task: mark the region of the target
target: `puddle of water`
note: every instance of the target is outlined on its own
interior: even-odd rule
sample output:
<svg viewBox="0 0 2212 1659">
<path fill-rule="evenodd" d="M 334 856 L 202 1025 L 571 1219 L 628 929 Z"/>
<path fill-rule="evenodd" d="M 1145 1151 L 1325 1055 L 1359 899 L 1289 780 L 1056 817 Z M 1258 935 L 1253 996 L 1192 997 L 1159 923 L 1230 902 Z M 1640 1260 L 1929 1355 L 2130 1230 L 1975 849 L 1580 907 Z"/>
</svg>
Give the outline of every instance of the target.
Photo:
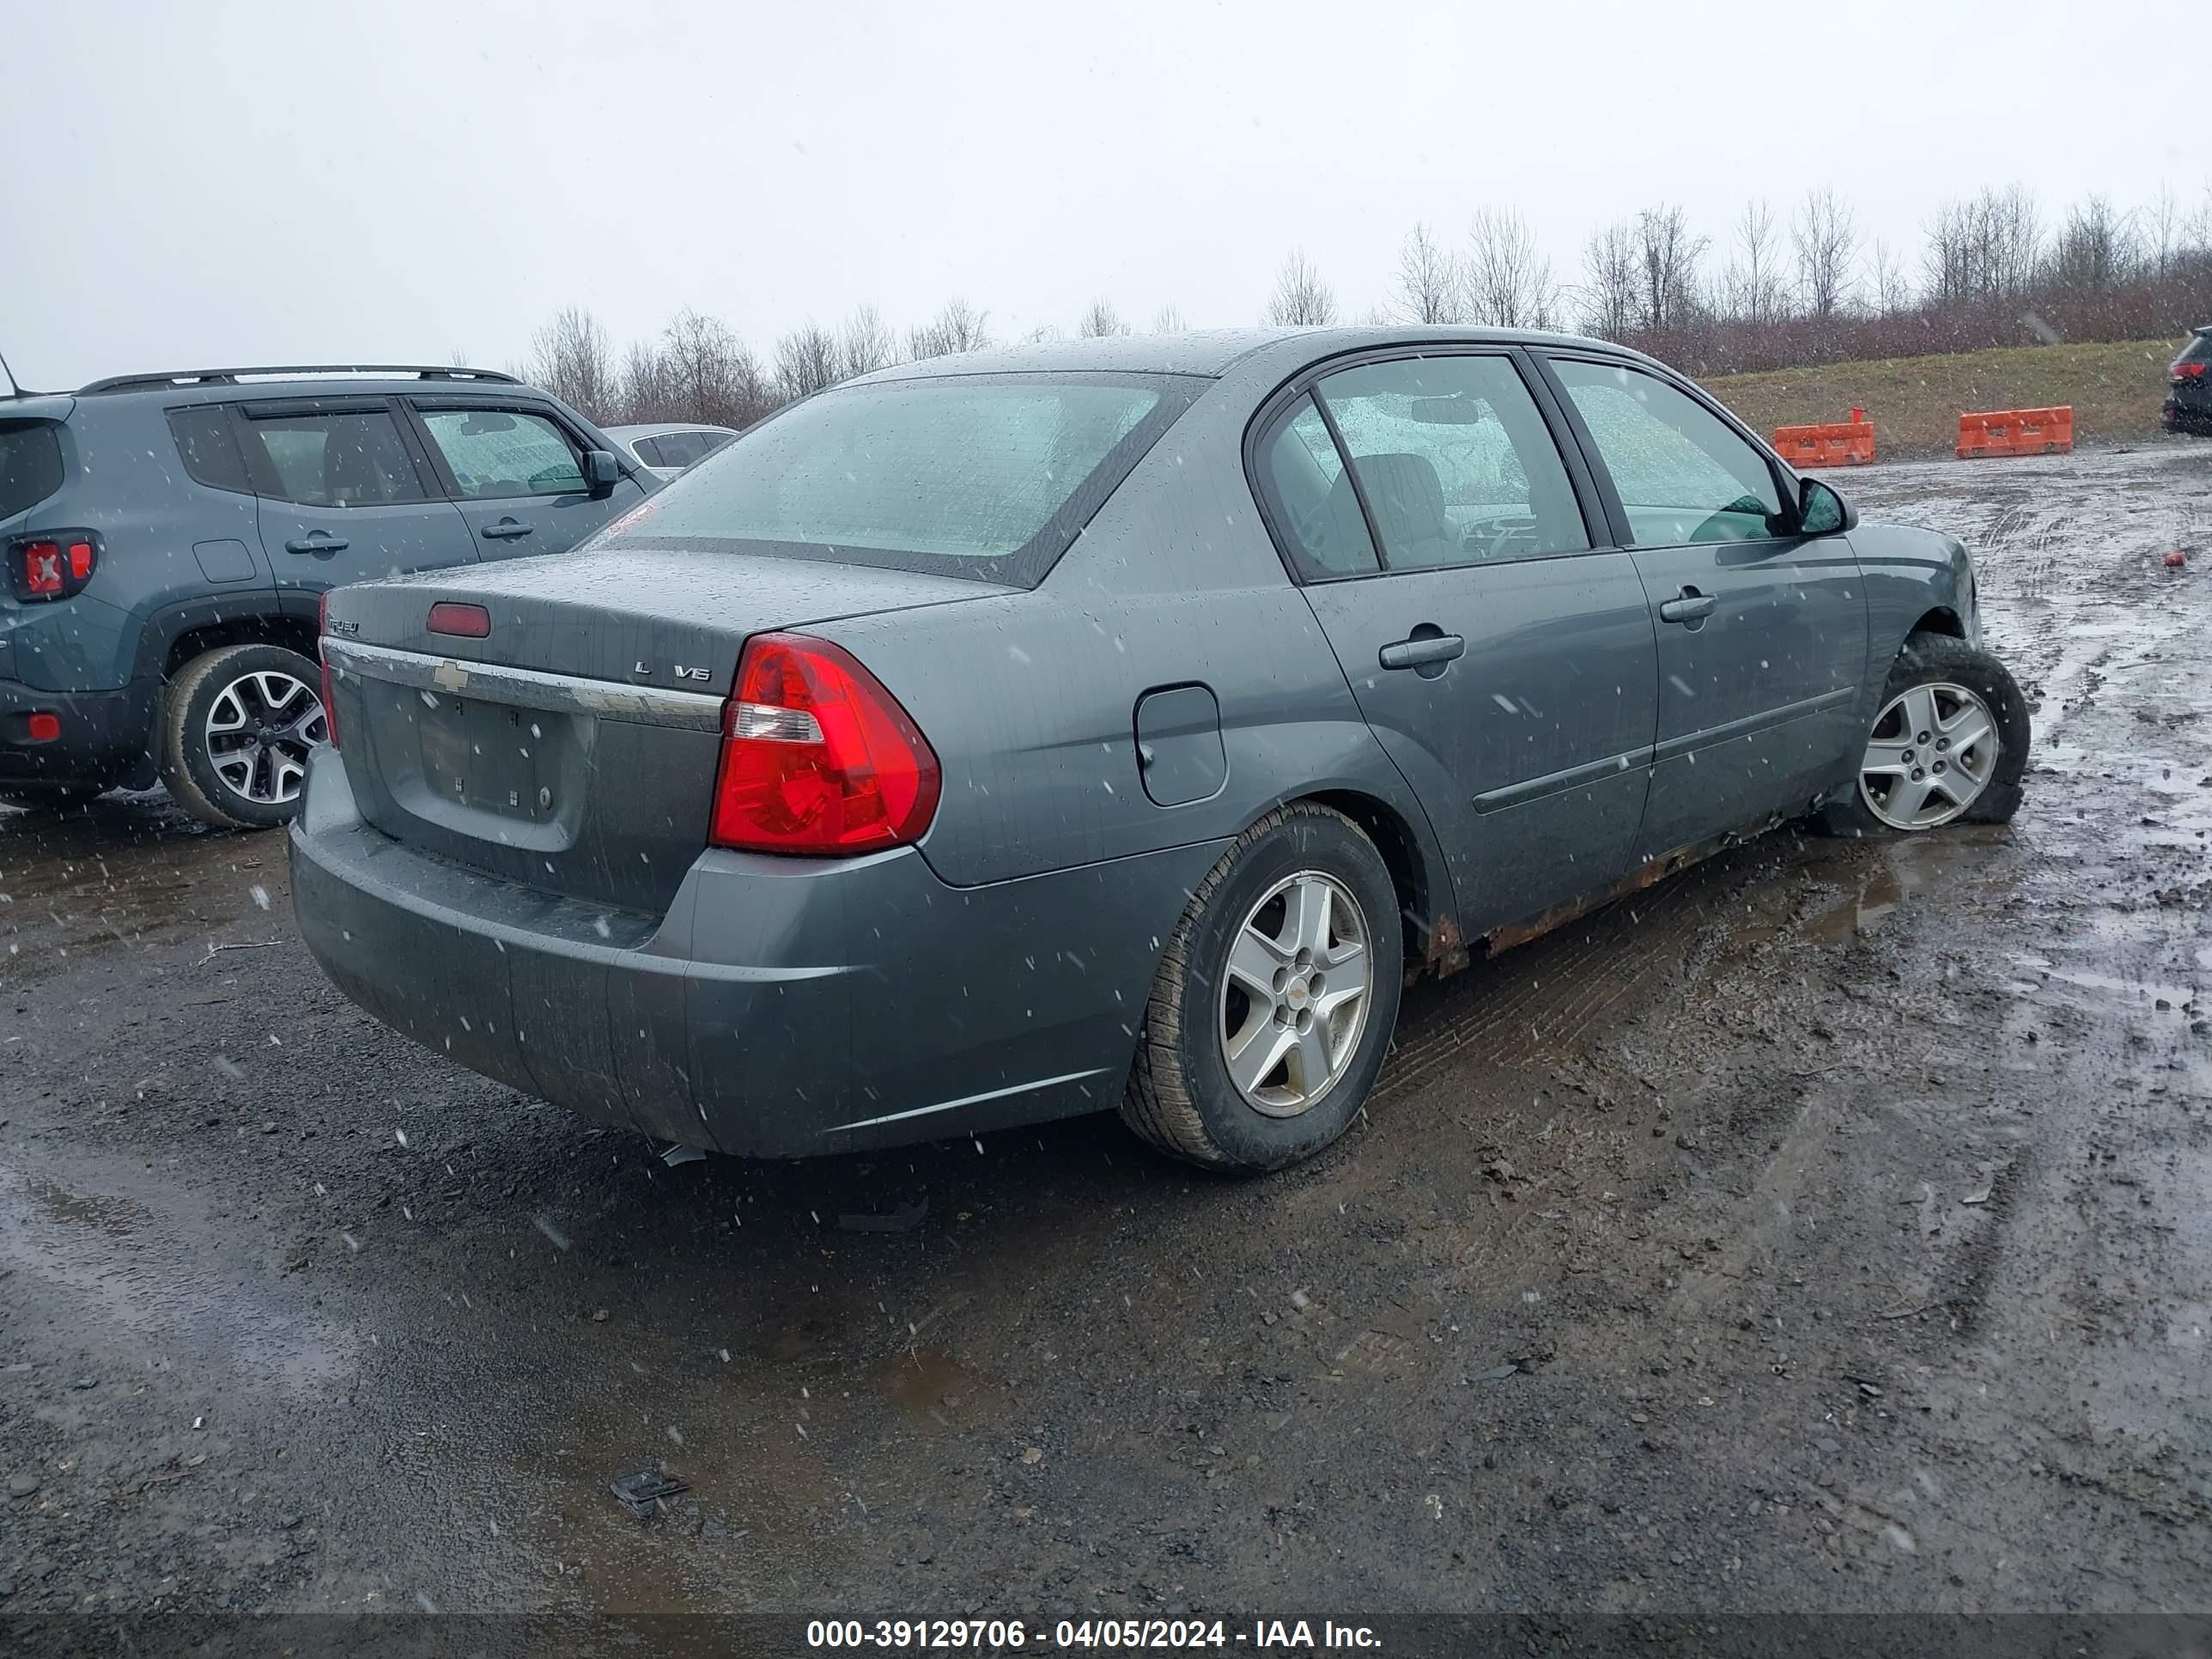
<svg viewBox="0 0 2212 1659">
<path fill-rule="evenodd" d="M 131 1237 L 139 1230 L 148 1218 L 143 1207 L 131 1200 L 118 1197 L 75 1193 L 42 1177 L 31 1177 L 27 1183 L 28 1192 L 42 1210 L 57 1221 L 89 1227 L 112 1237 Z"/>
<path fill-rule="evenodd" d="M 1837 904 L 1804 921 L 1804 930 L 1822 944 L 1838 945 L 1878 930 L 1908 897 L 1953 877 L 1971 874 L 1974 866 L 1986 863 L 1992 850 L 1986 840 L 1954 831 L 1932 837 L 1923 836 L 1884 844 L 1881 862 L 1865 872 L 1854 892 Z"/>
<path fill-rule="evenodd" d="M 204 1250 L 177 1234 L 145 1205 L 116 1194 L 87 1194 L 0 1163 L 0 1262 L 66 1287 L 98 1309 L 116 1328 L 203 1360 L 217 1374 L 271 1385 L 286 1396 L 302 1398 L 327 1393 L 353 1370 L 353 1345 L 336 1327 L 288 1315 L 254 1303 L 234 1279 L 202 1270 Z"/>
</svg>

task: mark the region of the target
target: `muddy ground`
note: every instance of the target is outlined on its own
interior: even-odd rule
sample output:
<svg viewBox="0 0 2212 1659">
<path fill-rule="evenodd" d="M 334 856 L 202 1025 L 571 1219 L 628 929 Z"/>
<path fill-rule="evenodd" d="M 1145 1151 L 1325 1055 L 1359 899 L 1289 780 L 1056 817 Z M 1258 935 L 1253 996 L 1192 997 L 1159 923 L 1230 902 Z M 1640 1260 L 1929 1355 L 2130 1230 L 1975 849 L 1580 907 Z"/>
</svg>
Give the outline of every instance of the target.
<svg viewBox="0 0 2212 1659">
<path fill-rule="evenodd" d="M 408 1045 L 331 990 L 296 941 L 279 841 L 201 833 L 156 794 L 111 799 L 64 821 L 0 812 L 0 1609 L 781 1609 L 1070 1614 L 1212 1610 L 2203 1610 L 2212 1607 L 2212 453 L 2203 448 L 1873 470 L 1844 481 L 1868 513 L 1948 528 L 1976 549 L 1990 635 L 2032 692 L 2039 749 L 2017 824 L 1879 845 L 1772 836 L 1537 944 L 1408 996 L 1396 1054 L 1364 1123 L 1312 1167 L 1249 1185 L 1207 1180 L 1142 1152 L 1110 1118 L 866 1159 L 770 1166 L 714 1159 L 670 1169 L 636 1136 L 589 1127 Z M 623 1512 L 609 1477 L 652 1464 L 690 1484 L 650 1523 Z M 909 1231 L 848 1226 L 925 1202 Z"/>
</svg>

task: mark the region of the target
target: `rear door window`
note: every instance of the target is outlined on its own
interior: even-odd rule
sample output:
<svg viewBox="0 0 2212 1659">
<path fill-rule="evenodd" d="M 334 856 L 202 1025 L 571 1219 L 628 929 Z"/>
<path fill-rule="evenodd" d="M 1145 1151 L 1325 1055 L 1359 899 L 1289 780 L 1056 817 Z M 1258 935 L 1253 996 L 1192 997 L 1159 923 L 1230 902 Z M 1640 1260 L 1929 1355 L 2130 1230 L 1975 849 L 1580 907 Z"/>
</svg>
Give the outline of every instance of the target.
<svg viewBox="0 0 2212 1659">
<path fill-rule="evenodd" d="M 671 464 L 663 459 L 659 439 L 653 437 L 638 437 L 632 441 L 631 447 L 634 453 L 640 461 L 649 467 L 662 467 Z"/>
<path fill-rule="evenodd" d="M 1569 476 L 1534 399 L 1512 362 L 1504 356 L 1445 355 L 1369 363 L 1329 375 L 1315 388 L 1344 441 L 1388 570 L 1405 570 L 1468 565 L 1588 550 L 1591 544 Z"/>
<path fill-rule="evenodd" d="M 659 465 L 670 467 L 683 468 L 694 465 L 711 451 L 714 434 L 697 431 L 684 431 L 661 434 L 658 441 L 661 460 Z"/>
<path fill-rule="evenodd" d="M 1265 487 L 1273 496 L 1273 514 L 1292 560 L 1306 580 L 1322 580 L 1376 574 L 1379 563 L 1357 497 L 1328 425 L 1310 394 L 1302 398 L 1262 448 L 1261 463 Z"/>
<path fill-rule="evenodd" d="M 433 408 L 418 411 L 426 428 L 452 476 L 459 495 L 470 499 L 498 499 L 582 493 L 586 489 L 580 451 L 561 428 L 547 416 L 520 410 Z"/>
<path fill-rule="evenodd" d="M 390 410 L 381 409 L 252 415 L 247 420 L 248 464 L 262 463 L 265 493 L 300 504 L 331 507 L 379 506 L 427 500 L 428 494 Z"/>
<path fill-rule="evenodd" d="M 15 517 L 60 489 L 64 476 L 58 427 L 51 422 L 0 422 L 0 521 Z"/>
</svg>

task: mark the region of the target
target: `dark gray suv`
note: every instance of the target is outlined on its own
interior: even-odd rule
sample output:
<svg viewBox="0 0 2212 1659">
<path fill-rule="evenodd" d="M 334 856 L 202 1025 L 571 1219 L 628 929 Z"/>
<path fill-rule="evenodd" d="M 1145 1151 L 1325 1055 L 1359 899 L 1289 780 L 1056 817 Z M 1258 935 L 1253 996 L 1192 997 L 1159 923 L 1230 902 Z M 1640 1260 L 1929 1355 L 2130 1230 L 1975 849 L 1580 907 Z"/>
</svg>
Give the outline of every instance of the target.
<svg viewBox="0 0 2212 1659">
<path fill-rule="evenodd" d="M 1341 1133 L 1378 1073 L 1408 974 L 1463 965 L 1771 824 L 1812 815 L 1844 834 L 1904 835 L 2014 812 L 2030 734 L 2021 692 L 1980 644 L 1971 563 L 1957 540 L 1923 530 L 1862 525 L 1826 483 L 1798 477 L 1698 388 L 1649 359 L 1601 343 L 1534 335 L 1376 329 L 1086 341 L 908 365 L 822 393 L 759 423 L 571 556 L 352 586 L 331 596 L 325 636 L 337 746 L 317 749 L 291 847 L 295 909 L 308 947 L 351 997 L 440 1054 L 592 1116 L 732 1153 L 792 1155 L 879 1146 L 1120 1106 L 1136 1131 L 1181 1157 L 1226 1170 L 1279 1167 Z"/>
<path fill-rule="evenodd" d="M 656 489 L 657 482 L 571 408 L 503 374 L 459 368 L 210 369 L 104 380 L 70 393 L 0 397 L 0 803 L 51 806 L 161 780 L 187 811 L 225 828 L 270 827 L 296 812 L 308 750 L 327 734 L 314 655 L 320 596 L 347 581 L 566 550 Z"/>
</svg>

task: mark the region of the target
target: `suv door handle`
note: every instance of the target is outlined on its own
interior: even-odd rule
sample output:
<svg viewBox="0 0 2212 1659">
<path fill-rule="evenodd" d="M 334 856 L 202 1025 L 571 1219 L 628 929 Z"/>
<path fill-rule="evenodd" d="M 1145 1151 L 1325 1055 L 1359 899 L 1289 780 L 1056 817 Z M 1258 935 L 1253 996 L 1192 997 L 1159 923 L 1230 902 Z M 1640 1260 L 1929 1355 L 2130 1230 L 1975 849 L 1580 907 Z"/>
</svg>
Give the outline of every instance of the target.
<svg viewBox="0 0 2212 1659">
<path fill-rule="evenodd" d="M 336 552 L 346 550 L 350 544 L 347 539 L 333 538 L 318 530 L 306 538 L 285 541 L 284 547 L 289 553 L 301 555 Z"/>
<path fill-rule="evenodd" d="M 532 533 L 534 526 L 507 518 L 482 528 L 480 533 L 484 538 L 498 540 L 515 539 Z"/>
<path fill-rule="evenodd" d="M 1659 616 L 1663 622 L 1687 623 L 1700 621 L 1713 613 L 1717 605 L 1717 597 L 1700 593 L 1695 587 L 1685 586 L 1679 598 L 1664 601 L 1659 607 Z"/>
<path fill-rule="evenodd" d="M 1441 672 L 1441 665 L 1462 656 L 1466 649 L 1463 636 L 1444 634 L 1430 624 L 1424 624 L 1407 639 L 1383 645 L 1377 653 L 1381 667 L 1390 670 L 1422 667 L 1434 665 Z"/>
</svg>

